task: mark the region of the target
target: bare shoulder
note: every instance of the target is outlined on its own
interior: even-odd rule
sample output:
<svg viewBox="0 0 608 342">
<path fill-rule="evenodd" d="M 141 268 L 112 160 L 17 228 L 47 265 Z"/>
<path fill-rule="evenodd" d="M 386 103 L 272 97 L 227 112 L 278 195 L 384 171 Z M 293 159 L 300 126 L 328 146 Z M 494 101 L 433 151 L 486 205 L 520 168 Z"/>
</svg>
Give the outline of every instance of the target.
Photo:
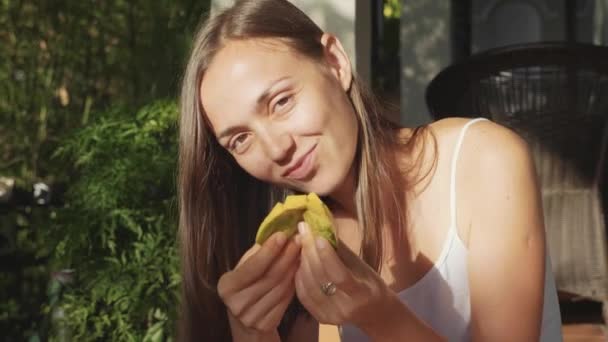
<svg viewBox="0 0 608 342">
<path fill-rule="evenodd" d="M 479 145 L 487 147 L 522 147 L 526 145 L 525 141 L 515 132 L 508 128 L 492 121 L 488 120 L 480 120 L 470 126 L 467 131 L 466 138 L 468 145 Z M 454 144 L 456 139 L 466 124 L 474 120 L 470 118 L 454 117 L 449 117 L 434 122 L 429 125 L 438 139 L 454 139 Z M 495 142 L 492 144 L 485 144 L 489 142 Z"/>
<path fill-rule="evenodd" d="M 533 172 L 533 163 L 527 142 L 519 135 L 509 128 L 488 120 L 482 120 L 470 125 L 466 131 L 459 156 L 459 168 L 462 169 L 467 179 L 475 179 L 492 183 L 512 173 Z M 456 145 L 459 134 L 467 123 L 472 120 L 468 118 L 447 118 L 434 122 L 431 126 L 440 146 L 452 149 Z"/>
<path fill-rule="evenodd" d="M 472 229 L 487 229 L 486 222 L 480 225 L 480 213 L 495 213 L 497 208 L 505 207 L 515 201 L 522 204 L 538 201 L 538 185 L 535 167 L 528 145 L 525 140 L 509 128 L 488 120 L 481 120 L 470 125 L 467 129 L 462 142 L 456 167 L 457 173 L 457 206 L 461 236 L 468 247 Z M 431 127 L 438 143 L 438 150 L 444 165 L 444 177 L 448 177 L 451 158 L 459 137 L 465 125 L 470 122 L 471 118 L 446 118 L 433 123 Z M 539 213 L 523 213 L 521 205 L 510 214 L 535 216 Z M 534 203 L 530 208 L 539 208 L 538 204 Z M 494 216 L 491 220 L 498 219 Z"/>
<path fill-rule="evenodd" d="M 465 197 L 463 202 L 468 202 L 466 196 L 474 192 L 465 190 L 472 189 L 469 185 L 477 180 L 492 183 L 504 175 L 523 167 L 530 168 L 532 164 L 527 144 L 518 134 L 506 127 L 488 120 L 480 120 L 470 125 L 464 135 L 457 162 L 458 187 L 462 190 L 457 193 L 459 197 Z M 457 142 L 465 126 L 473 120 L 471 118 L 457 117 L 451 117 L 435 121 L 427 125 L 429 135 L 434 141 L 434 148 L 426 148 L 418 150 L 413 155 L 421 154 L 417 162 L 420 162 L 422 170 L 435 170 L 427 182 L 435 182 L 443 187 L 450 183 L 451 164 Z M 421 140 L 424 146 L 430 140 L 425 138 Z M 476 187 L 481 186 L 483 182 L 476 182 Z"/>
</svg>

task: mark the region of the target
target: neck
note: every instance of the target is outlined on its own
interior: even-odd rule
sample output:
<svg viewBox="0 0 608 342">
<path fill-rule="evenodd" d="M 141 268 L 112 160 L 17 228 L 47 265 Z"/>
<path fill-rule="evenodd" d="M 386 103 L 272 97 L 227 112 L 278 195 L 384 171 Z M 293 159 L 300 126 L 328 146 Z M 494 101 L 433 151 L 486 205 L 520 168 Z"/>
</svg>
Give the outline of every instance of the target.
<svg viewBox="0 0 608 342">
<path fill-rule="evenodd" d="M 355 218 L 357 212 L 355 198 L 355 183 L 356 185 L 355 177 L 354 166 L 349 172 L 343 183 L 332 193 L 329 196 L 332 202 L 332 206 L 334 211 L 339 212 L 344 216 L 351 217 Z"/>
<path fill-rule="evenodd" d="M 387 170 L 390 179 L 385 179 L 380 181 L 388 182 L 388 184 L 377 184 L 381 187 L 396 187 L 399 189 L 405 189 L 404 185 L 405 179 L 401 169 L 410 169 L 412 164 L 418 162 L 416 157 L 420 151 L 416 148 L 411 148 L 402 149 L 404 142 L 407 142 L 412 137 L 414 130 L 409 128 L 402 128 L 395 133 L 399 142 L 397 146 L 392 147 L 383 158 L 387 158 L 390 160 L 388 164 L 391 169 Z M 352 167 L 344 181 L 336 190 L 329 194 L 332 204 L 332 209 L 340 212 L 346 216 L 356 218 L 357 214 L 357 210 L 355 198 L 357 180 L 356 179 L 355 167 Z M 392 198 L 383 198 L 391 204 Z M 384 193 L 385 196 L 390 196 L 390 193 Z M 405 200 L 400 197 L 399 200 Z"/>
</svg>

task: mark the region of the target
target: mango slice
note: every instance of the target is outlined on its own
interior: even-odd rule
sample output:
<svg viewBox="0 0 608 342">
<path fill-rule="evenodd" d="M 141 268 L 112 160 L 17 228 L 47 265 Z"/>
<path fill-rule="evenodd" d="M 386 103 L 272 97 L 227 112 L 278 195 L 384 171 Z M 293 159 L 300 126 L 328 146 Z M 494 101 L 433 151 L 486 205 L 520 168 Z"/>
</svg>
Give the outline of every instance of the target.
<svg viewBox="0 0 608 342">
<path fill-rule="evenodd" d="M 323 237 L 336 249 L 337 243 L 332 223 L 333 218 L 330 210 L 314 192 L 307 195 L 292 195 L 287 197 L 284 203 L 277 203 L 259 226 L 256 236 L 256 243 L 262 244 L 267 239 L 274 233 L 278 231 L 283 231 L 289 238 L 297 233 L 297 223 L 303 220 L 308 224 L 313 235 Z"/>
</svg>

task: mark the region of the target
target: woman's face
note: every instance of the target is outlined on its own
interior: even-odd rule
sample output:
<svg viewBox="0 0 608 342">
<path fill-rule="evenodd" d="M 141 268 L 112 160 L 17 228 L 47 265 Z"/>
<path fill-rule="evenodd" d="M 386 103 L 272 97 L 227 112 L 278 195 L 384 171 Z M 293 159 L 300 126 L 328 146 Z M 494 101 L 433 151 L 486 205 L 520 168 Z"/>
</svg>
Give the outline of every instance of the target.
<svg viewBox="0 0 608 342">
<path fill-rule="evenodd" d="M 232 154 L 239 165 L 251 175 L 261 180 L 306 192 L 316 192 L 321 195 L 331 194 L 342 184 L 352 168 L 357 139 L 357 123 L 355 114 L 346 92 L 350 86 L 352 77 L 350 63 L 339 42 L 332 36 L 324 35 L 322 41 L 325 48 L 325 63 L 316 62 L 295 52 L 278 40 L 260 39 L 245 41 L 231 41 L 216 54 L 205 75 L 200 88 L 202 103 L 218 142 Z"/>
</svg>

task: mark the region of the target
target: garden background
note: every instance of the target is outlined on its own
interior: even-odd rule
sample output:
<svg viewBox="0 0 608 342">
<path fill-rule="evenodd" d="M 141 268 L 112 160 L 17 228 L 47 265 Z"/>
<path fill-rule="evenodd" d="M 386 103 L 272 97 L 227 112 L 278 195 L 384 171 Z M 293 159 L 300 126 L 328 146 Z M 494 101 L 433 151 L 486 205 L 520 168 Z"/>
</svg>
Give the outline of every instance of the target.
<svg viewBox="0 0 608 342">
<path fill-rule="evenodd" d="M 177 209 L 175 186 L 177 147 L 177 100 L 180 78 L 194 30 L 208 14 L 211 1 L 189 0 L 84 0 L 0 0 L 0 332 L 2 341 L 135 341 L 164 341 L 172 339 L 178 305 L 179 276 L 176 239 Z M 399 1 L 384 1 L 387 30 L 379 53 L 397 60 Z M 397 77 L 378 72 L 374 78 L 375 87 L 398 89 Z"/>
</svg>

